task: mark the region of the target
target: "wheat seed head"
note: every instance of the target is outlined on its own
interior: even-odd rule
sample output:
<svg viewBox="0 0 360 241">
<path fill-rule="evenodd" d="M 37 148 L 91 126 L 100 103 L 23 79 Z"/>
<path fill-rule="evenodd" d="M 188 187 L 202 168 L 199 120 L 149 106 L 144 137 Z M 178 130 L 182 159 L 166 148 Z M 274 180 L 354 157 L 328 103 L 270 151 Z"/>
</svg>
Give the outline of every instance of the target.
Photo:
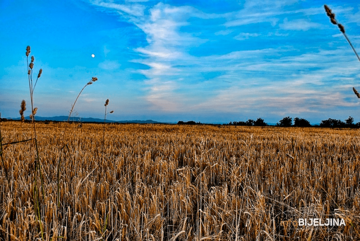
<svg viewBox="0 0 360 241">
<path fill-rule="evenodd" d="M 34 60 L 34 56 L 31 56 L 31 61 L 33 64 Z"/>
<path fill-rule="evenodd" d="M 325 10 L 327 13 L 331 13 L 331 9 L 326 5 L 324 5 Z"/>
<path fill-rule="evenodd" d="M 42 69 L 40 69 L 38 74 L 38 78 L 40 78 L 42 73 Z"/>
<path fill-rule="evenodd" d="M 335 25 L 337 24 L 337 21 L 335 19 L 335 14 L 331 12 L 333 11 L 326 5 L 324 5 L 325 10 L 327 14 L 327 16 L 329 16 L 331 23 Z"/>
<path fill-rule="evenodd" d="M 21 105 L 21 110 L 24 112 L 26 109 L 26 104 L 25 100 L 22 100 Z"/>
<path fill-rule="evenodd" d="M 345 33 L 345 29 L 343 25 L 342 24 L 338 24 L 338 26 L 340 30 L 344 35 Z"/>
<path fill-rule="evenodd" d="M 109 103 L 109 99 L 107 99 L 104 106 L 106 107 Z"/>
<path fill-rule="evenodd" d="M 27 46 L 26 51 L 26 56 L 29 56 L 30 52 L 30 46 Z"/>
<path fill-rule="evenodd" d="M 34 69 L 33 68 L 34 65 L 32 61 L 29 65 L 30 69 Z"/>
<path fill-rule="evenodd" d="M 96 77 L 92 77 L 92 81 L 94 82 L 98 80 L 98 78 Z"/>
<path fill-rule="evenodd" d="M 38 108 L 36 106 L 33 110 L 32 115 L 35 116 L 37 112 Z"/>
<path fill-rule="evenodd" d="M 92 83 L 94 82 L 90 81 L 86 84 L 89 85 L 94 84 Z"/>
<path fill-rule="evenodd" d="M 110 111 L 110 115 L 111 114 L 115 111 L 111 110 L 113 111 Z"/>
<path fill-rule="evenodd" d="M 359 99 L 360 97 L 360 95 L 354 87 L 353 86 L 353 90 L 355 94 Z"/>
</svg>

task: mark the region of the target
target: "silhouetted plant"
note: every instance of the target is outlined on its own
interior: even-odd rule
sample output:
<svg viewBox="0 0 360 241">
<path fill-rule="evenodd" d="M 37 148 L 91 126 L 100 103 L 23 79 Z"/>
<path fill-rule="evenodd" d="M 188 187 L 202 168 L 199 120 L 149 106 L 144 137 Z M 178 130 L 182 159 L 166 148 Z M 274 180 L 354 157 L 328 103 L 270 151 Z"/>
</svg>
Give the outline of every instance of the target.
<svg viewBox="0 0 360 241">
<path fill-rule="evenodd" d="M 311 125 L 309 121 L 308 120 L 296 117 L 295 119 L 294 117 L 294 126 L 297 127 L 311 127 Z"/>
</svg>

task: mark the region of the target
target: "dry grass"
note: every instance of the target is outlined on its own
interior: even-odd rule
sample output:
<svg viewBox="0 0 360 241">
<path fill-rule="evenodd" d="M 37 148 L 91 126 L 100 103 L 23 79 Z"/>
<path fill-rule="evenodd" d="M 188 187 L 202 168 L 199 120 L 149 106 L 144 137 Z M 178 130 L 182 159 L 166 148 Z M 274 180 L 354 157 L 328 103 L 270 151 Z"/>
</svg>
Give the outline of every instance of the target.
<svg viewBox="0 0 360 241">
<path fill-rule="evenodd" d="M 358 131 L 349 129 L 337 130 L 310 128 L 232 127 L 150 125 L 107 125 L 105 142 L 104 161 L 100 162 L 102 158 L 102 125 L 84 124 L 81 133 L 71 127 L 65 141 L 72 154 L 65 157 L 61 166 L 56 165 L 61 153 L 61 132 L 69 123 L 51 124 L 37 124 L 39 150 L 42 154 L 42 166 L 44 178 L 45 197 L 41 192 L 41 218 L 45 240 L 57 239 L 76 240 L 270 240 L 329 240 L 336 238 L 343 240 L 360 240 L 360 198 L 359 185 L 360 177 L 359 142 Z M 39 178 L 29 167 L 35 157 L 34 143 L 27 142 L 9 146 L 3 154 L 5 167 L 12 181 L 8 184 L 3 170 L 0 177 L 0 221 L 1 227 L 0 240 L 34 240 L 40 238 L 40 225 L 36 218 L 32 187 L 34 178 Z M 343 217 L 347 226 L 333 227 L 285 227 L 280 225 L 281 221 L 302 218 L 324 218 L 329 217 Z M 4 141 L 26 139 L 31 136 L 26 123 L 14 122 L 4 122 L 2 128 Z M 57 209 L 57 190 L 59 190 L 60 205 Z M 60 189 L 57 188 L 58 172 Z"/>
</svg>

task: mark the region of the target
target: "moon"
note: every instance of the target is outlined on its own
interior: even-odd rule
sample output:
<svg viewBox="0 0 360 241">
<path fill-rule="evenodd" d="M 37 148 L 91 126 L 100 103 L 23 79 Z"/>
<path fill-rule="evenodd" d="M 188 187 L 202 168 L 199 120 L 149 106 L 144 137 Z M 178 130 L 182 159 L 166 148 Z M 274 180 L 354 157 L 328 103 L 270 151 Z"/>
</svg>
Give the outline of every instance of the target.
<svg viewBox="0 0 360 241">
<path fill-rule="evenodd" d="M 91 54 L 91 57 L 94 58 L 95 56 L 95 54 Z"/>
</svg>

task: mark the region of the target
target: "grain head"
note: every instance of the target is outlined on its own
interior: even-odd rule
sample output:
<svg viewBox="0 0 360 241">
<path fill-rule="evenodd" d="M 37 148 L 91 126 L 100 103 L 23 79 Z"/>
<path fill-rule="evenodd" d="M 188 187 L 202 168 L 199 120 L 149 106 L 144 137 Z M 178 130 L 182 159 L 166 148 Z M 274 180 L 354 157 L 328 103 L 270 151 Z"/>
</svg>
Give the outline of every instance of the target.
<svg viewBox="0 0 360 241">
<path fill-rule="evenodd" d="M 342 24 L 338 24 L 338 26 L 340 30 L 343 34 L 345 34 L 345 30 Z"/>
<path fill-rule="evenodd" d="M 36 107 L 35 107 L 32 112 L 32 115 L 35 116 L 37 112 L 38 108 Z"/>
<path fill-rule="evenodd" d="M 26 101 L 24 100 L 22 100 L 21 105 L 21 110 L 24 112 L 26 109 Z"/>
<path fill-rule="evenodd" d="M 38 74 L 38 78 L 40 78 L 42 73 L 42 69 L 40 69 Z"/>
<path fill-rule="evenodd" d="M 359 99 L 360 97 L 360 95 L 354 87 L 353 86 L 353 90 L 355 94 Z"/>
<path fill-rule="evenodd" d="M 26 56 L 28 57 L 30 53 L 30 46 L 27 46 L 26 51 Z"/>
</svg>

